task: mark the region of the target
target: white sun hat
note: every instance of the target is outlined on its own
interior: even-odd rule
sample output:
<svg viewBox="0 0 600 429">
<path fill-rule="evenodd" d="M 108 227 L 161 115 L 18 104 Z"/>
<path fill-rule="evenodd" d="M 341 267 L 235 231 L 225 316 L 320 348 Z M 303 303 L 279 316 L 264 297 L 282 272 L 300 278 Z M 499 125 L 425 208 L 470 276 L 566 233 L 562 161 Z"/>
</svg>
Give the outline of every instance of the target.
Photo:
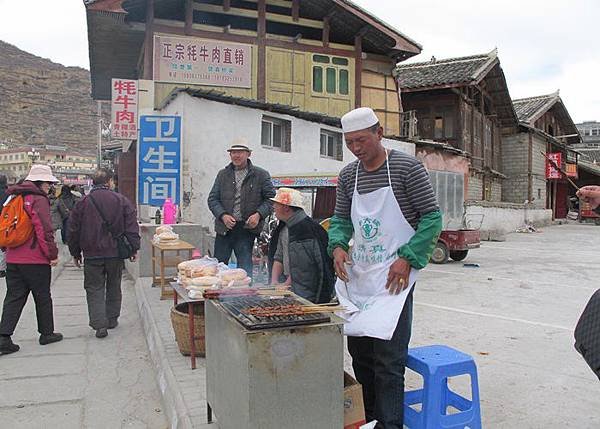
<svg viewBox="0 0 600 429">
<path fill-rule="evenodd" d="M 342 116 L 341 121 L 343 132 L 346 133 L 362 130 L 372 127 L 380 121 L 372 109 L 367 107 L 360 107 L 349 112 Z"/>
<path fill-rule="evenodd" d="M 54 182 L 56 183 L 60 181 L 53 175 L 50 167 L 46 165 L 40 164 L 33 164 L 28 175 L 25 179 L 27 181 Z"/>
<path fill-rule="evenodd" d="M 278 189 L 274 198 L 271 198 L 272 201 L 285 205 L 294 207 L 303 208 L 303 196 L 298 190 L 290 188 L 283 187 Z"/>
</svg>

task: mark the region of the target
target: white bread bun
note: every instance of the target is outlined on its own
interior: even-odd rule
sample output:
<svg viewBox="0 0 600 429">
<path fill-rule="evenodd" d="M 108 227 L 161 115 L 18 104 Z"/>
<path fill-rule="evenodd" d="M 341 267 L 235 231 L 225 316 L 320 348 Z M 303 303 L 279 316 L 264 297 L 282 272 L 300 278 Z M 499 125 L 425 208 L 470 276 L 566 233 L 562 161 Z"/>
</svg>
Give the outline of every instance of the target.
<svg viewBox="0 0 600 429">
<path fill-rule="evenodd" d="M 234 269 L 222 271 L 220 274 L 221 279 L 226 282 L 234 281 L 243 280 L 248 277 L 248 276 L 247 272 L 243 269 L 237 268 L 239 269 Z"/>
<path fill-rule="evenodd" d="M 193 278 L 199 277 L 210 276 L 216 276 L 218 269 L 216 265 L 205 265 L 203 266 L 193 267 L 186 269 L 186 276 Z"/>
<path fill-rule="evenodd" d="M 213 276 L 204 276 L 202 277 L 198 277 L 191 279 L 190 284 L 190 286 L 211 286 L 216 284 L 220 284 L 221 279 L 219 277 Z"/>
<path fill-rule="evenodd" d="M 161 225 L 156 228 L 155 234 L 159 235 L 166 232 L 173 233 L 172 227 L 169 225 Z"/>
</svg>

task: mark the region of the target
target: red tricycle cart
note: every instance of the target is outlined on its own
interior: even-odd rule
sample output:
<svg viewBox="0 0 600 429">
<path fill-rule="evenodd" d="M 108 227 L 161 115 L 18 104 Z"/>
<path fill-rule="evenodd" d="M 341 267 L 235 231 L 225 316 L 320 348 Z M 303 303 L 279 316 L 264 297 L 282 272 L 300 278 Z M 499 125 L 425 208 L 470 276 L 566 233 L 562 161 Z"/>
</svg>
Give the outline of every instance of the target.
<svg viewBox="0 0 600 429">
<path fill-rule="evenodd" d="M 431 258 L 432 263 L 443 264 L 450 258 L 456 261 L 461 261 L 466 258 L 469 250 L 480 247 L 480 231 L 477 229 L 462 229 L 458 230 L 443 230 L 441 233 Z"/>
</svg>

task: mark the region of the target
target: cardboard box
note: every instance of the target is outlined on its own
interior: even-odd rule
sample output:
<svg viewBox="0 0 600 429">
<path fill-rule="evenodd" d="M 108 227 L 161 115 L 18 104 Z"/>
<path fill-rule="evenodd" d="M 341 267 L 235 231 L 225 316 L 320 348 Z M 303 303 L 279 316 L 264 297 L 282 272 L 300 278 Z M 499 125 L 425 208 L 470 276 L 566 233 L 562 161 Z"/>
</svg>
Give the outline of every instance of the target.
<svg viewBox="0 0 600 429">
<path fill-rule="evenodd" d="M 344 429 L 357 429 L 366 423 L 362 387 L 352 376 L 345 372 L 344 373 Z"/>
</svg>

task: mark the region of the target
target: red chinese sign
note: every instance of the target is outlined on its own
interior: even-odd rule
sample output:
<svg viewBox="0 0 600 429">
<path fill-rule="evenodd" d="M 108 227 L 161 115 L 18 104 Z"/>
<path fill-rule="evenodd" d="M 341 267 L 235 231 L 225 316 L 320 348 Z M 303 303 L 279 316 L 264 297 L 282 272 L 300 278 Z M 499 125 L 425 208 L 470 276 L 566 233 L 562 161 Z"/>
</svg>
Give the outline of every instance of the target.
<svg viewBox="0 0 600 429">
<path fill-rule="evenodd" d="M 112 79 L 111 116 L 111 137 L 114 139 L 125 139 L 130 140 L 137 139 L 138 123 L 138 81 L 134 80 L 120 79 Z"/>
<path fill-rule="evenodd" d="M 554 162 L 559 168 L 562 164 L 562 153 L 558 152 L 559 153 L 547 153 L 546 166 L 546 179 L 559 179 L 563 177 L 561 173 L 550 160 L 554 161 Z"/>
<path fill-rule="evenodd" d="M 250 88 L 252 84 L 251 73 L 252 47 L 248 45 L 212 40 L 205 40 L 196 38 L 160 35 L 154 35 L 154 80 L 158 82 L 181 83 L 218 86 Z"/>
</svg>

